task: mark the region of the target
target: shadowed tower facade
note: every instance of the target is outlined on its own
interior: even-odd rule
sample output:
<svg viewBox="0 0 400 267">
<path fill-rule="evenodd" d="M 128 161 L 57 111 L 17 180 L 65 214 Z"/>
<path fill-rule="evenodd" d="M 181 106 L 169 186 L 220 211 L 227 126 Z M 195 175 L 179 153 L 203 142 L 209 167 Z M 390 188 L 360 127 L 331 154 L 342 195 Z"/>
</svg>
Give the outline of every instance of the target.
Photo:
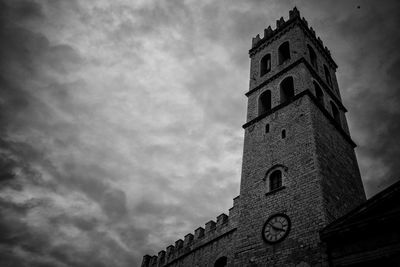
<svg viewBox="0 0 400 267">
<path fill-rule="evenodd" d="M 326 246 L 320 240 L 319 231 L 331 222 L 365 201 L 365 195 L 354 150 L 355 145 L 350 136 L 345 115 L 346 109 L 342 102 L 335 73 L 337 66 L 328 50 L 304 18 L 301 18 L 298 9 L 290 10 L 288 20 L 279 19 L 274 30 L 270 27 L 264 30 L 263 39 L 258 34 L 252 41 L 252 46 L 249 52 L 250 60 L 250 80 L 249 91 L 245 94 L 248 100 L 247 111 L 247 122 L 242 126 L 245 130 L 240 195 L 234 199 L 233 207 L 229 211 L 229 215 L 222 214 L 217 217 L 217 222 L 210 221 L 203 227 L 196 228 L 194 234 L 187 234 L 183 240 L 179 239 L 165 251 L 160 251 L 157 256 L 144 256 L 142 266 L 327 266 Z"/>
<path fill-rule="evenodd" d="M 342 103 L 335 73 L 337 66 L 321 40 L 300 16 L 296 8 L 290 11 L 289 20 L 285 22 L 283 18 L 276 22 L 276 30 L 267 28 L 262 39 L 258 36 L 253 38 L 252 47 L 249 53 L 251 61 L 250 78 L 250 88 L 246 94 L 248 98 L 247 121 L 243 127 L 245 131 L 242 173 L 240 192 L 240 212 L 235 251 L 235 265 L 240 266 L 268 264 L 279 266 L 295 265 L 301 262 L 311 265 L 326 263 L 324 248 L 319 239 L 319 230 L 357 205 L 365 201 L 365 195 L 354 150 L 355 145 L 350 136 L 345 115 L 346 109 Z"/>
</svg>

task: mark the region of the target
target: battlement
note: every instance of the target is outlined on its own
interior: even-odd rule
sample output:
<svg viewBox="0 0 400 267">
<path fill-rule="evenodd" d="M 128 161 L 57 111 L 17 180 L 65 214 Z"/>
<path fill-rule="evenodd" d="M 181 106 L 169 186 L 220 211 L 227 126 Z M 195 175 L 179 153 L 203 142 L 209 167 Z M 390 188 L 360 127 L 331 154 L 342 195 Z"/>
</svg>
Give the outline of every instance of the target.
<svg viewBox="0 0 400 267">
<path fill-rule="evenodd" d="M 264 30 L 264 34 L 262 39 L 259 34 L 252 38 L 252 45 L 250 51 L 249 49 L 249 54 L 252 55 L 260 48 L 276 39 L 279 35 L 285 31 L 282 31 L 290 25 L 297 23 L 302 27 L 312 40 L 316 43 L 319 50 L 321 50 L 325 57 L 329 59 L 329 61 L 333 64 L 336 69 L 337 65 L 332 58 L 330 50 L 325 46 L 324 46 L 323 42 L 320 38 L 316 36 L 315 30 L 311 27 L 308 26 L 308 22 L 304 17 L 300 18 L 300 13 L 296 7 L 292 8 L 294 9 L 289 11 L 289 18 L 286 22 L 283 17 L 276 21 L 276 28 L 272 29 L 270 25 Z"/>
<path fill-rule="evenodd" d="M 165 266 L 177 259 L 186 255 L 200 247 L 212 242 L 220 237 L 229 233 L 235 230 L 237 226 L 237 221 L 239 214 L 239 195 L 233 199 L 233 207 L 229 209 L 229 216 L 224 213 L 217 216 L 215 221 L 211 220 L 206 223 L 204 227 L 199 227 L 192 233 L 185 234 L 184 239 L 178 239 L 174 245 L 169 245 L 165 250 L 161 250 L 156 257 L 156 255 L 151 256 L 149 255 L 144 255 L 141 267 L 154 267 Z"/>
</svg>

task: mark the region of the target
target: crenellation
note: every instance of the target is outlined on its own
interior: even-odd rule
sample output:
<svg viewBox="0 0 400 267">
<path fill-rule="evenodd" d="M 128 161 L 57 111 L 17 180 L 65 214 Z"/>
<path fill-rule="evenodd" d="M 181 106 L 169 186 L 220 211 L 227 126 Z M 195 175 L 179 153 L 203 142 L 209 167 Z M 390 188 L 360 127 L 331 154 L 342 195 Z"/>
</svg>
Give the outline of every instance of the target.
<svg viewBox="0 0 400 267">
<path fill-rule="evenodd" d="M 297 17 L 300 17 L 300 13 L 298 9 L 296 8 L 298 7 L 294 7 L 292 11 L 291 9 L 289 12 L 289 19 L 293 19 Z"/>
<path fill-rule="evenodd" d="M 184 246 L 187 247 L 189 246 L 193 243 L 194 235 L 190 233 L 184 236 Z"/>
<path fill-rule="evenodd" d="M 317 40 L 320 44 L 323 48 L 324 47 L 323 42 L 320 38 L 318 35 Z"/>
<path fill-rule="evenodd" d="M 276 21 L 276 29 L 278 29 L 282 27 L 284 25 L 285 21 L 283 17 L 280 18 L 280 19 Z"/>
<path fill-rule="evenodd" d="M 149 265 L 149 267 L 156 267 L 158 263 L 158 257 L 155 255 L 153 255 L 150 260 Z"/>
<path fill-rule="evenodd" d="M 258 44 L 261 39 L 259 34 L 257 34 L 255 38 L 254 36 L 252 39 L 252 47 L 254 47 Z"/>
<path fill-rule="evenodd" d="M 175 241 L 175 249 L 177 250 L 181 250 L 179 249 L 183 248 L 184 241 L 181 239 L 177 239 L 179 240 Z"/>
<path fill-rule="evenodd" d="M 268 39 L 269 37 L 273 35 L 273 31 L 271 27 L 272 26 L 268 26 L 268 28 L 264 29 L 264 35 L 263 39 Z"/>
<path fill-rule="evenodd" d="M 151 257 L 151 256 L 147 254 L 148 255 L 144 255 L 143 258 L 142 262 L 141 267 L 148 267 L 150 265 Z"/>
<path fill-rule="evenodd" d="M 158 256 L 154 256 L 144 255 L 142 263 L 142 267 L 161 267 L 166 265 L 170 265 L 171 263 L 200 248 L 216 239 L 220 239 L 222 237 L 230 234 L 236 230 L 236 225 L 232 225 L 228 224 L 229 220 L 229 216 L 223 213 L 217 216 L 217 221 L 211 220 L 205 224 L 205 228 L 199 227 L 195 230 L 194 235 L 191 233 L 189 233 L 184 236 L 184 240 L 180 239 L 175 241 L 175 245 L 171 245 L 166 248 L 166 250 L 159 251 Z M 237 203 L 238 199 L 239 198 L 235 198 Z"/>
<path fill-rule="evenodd" d="M 166 256 L 168 262 L 173 256 L 175 248 L 174 245 L 169 245 L 166 249 Z"/>
<path fill-rule="evenodd" d="M 268 26 L 268 28 L 264 29 L 264 35 L 262 39 L 258 33 L 256 37 L 252 38 L 252 44 L 251 48 L 249 52 L 251 57 L 255 52 L 255 51 L 263 47 L 263 45 L 268 45 L 268 43 L 273 42 L 274 38 L 279 38 L 279 34 L 284 34 L 285 32 L 283 28 L 292 23 L 292 22 L 302 26 L 303 30 L 307 31 L 314 37 L 316 42 L 324 55 L 332 64 L 335 69 L 337 66 L 333 59 L 329 50 L 324 48 L 324 45 L 320 37 L 317 37 L 314 29 L 308 26 L 308 23 L 306 19 L 300 17 L 300 13 L 296 7 L 289 11 L 289 20 L 285 21 L 283 17 L 276 21 L 276 28 L 275 30 Z"/>
<path fill-rule="evenodd" d="M 162 250 L 158 252 L 158 257 L 160 258 L 165 257 L 166 253 L 166 251 L 164 250 Z"/>
<path fill-rule="evenodd" d="M 316 34 L 314 29 L 312 28 L 314 27 L 311 27 L 309 28 L 313 36 L 316 37 Z"/>
<path fill-rule="evenodd" d="M 331 53 L 329 49 L 325 46 L 325 50 L 330 56 L 331 54 Z"/>
<path fill-rule="evenodd" d="M 223 213 L 218 216 L 217 217 L 217 223 L 216 227 L 219 228 L 220 228 L 227 224 L 228 222 L 229 217 L 225 214 Z"/>
<path fill-rule="evenodd" d="M 162 251 L 158 252 L 158 266 L 162 266 L 165 262 L 166 251 L 164 250 L 160 250 Z"/>
<path fill-rule="evenodd" d="M 216 222 L 212 220 L 211 220 L 205 224 L 205 234 L 207 235 L 214 231 L 216 227 Z"/>
<path fill-rule="evenodd" d="M 202 227 L 198 227 L 195 231 L 194 239 L 196 240 L 200 239 L 204 237 L 204 228 Z"/>
<path fill-rule="evenodd" d="M 302 20 L 304 24 L 308 27 L 308 22 L 303 16 Z"/>
</svg>

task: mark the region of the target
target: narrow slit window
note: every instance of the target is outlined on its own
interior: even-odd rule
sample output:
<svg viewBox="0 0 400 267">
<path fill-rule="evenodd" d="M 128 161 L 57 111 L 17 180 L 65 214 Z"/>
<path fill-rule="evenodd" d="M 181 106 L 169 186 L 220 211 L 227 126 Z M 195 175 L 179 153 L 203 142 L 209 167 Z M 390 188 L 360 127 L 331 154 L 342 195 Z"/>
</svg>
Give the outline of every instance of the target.
<svg viewBox="0 0 400 267">
<path fill-rule="evenodd" d="M 270 129 L 270 125 L 268 124 L 266 124 L 265 127 L 265 133 L 269 133 Z"/>
<path fill-rule="evenodd" d="M 281 135 L 282 139 L 286 138 L 286 130 L 282 130 Z"/>
</svg>

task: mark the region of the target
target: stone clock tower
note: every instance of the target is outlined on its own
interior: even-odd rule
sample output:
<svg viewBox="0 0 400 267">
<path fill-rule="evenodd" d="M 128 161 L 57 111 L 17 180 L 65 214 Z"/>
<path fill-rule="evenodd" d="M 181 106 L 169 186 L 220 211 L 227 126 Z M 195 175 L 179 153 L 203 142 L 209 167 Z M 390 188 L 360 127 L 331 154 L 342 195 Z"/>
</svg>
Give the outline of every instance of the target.
<svg viewBox="0 0 400 267">
<path fill-rule="evenodd" d="M 288 22 L 282 18 L 276 22 L 276 29 L 266 28 L 262 39 L 257 35 L 252 42 L 252 47 L 249 53 L 251 61 L 250 74 L 250 87 L 246 95 L 248 99 L 247 122 L 242 126 L 245 130 L 242 173 L 240 192 L 240 208 L 233 261 L 235 266 L 294 266 L 300 263 L 304 266 L 324 265 L 326 262 L 325 249 L 319 238 L 319 230 L 357 205 L 365 201 L 365 197 L 354 149 L 355 145 L 350 136 L 345 115 L 346 109 L 342 103 L 335 72 L 337 67 L 331 56 L 329 51 L 305 20 L 300 18 L 299 11 L 295 7 L 290 13 Z"/>
<path fill-rule="evenodd" d="M 294 266 L 298 267 L 317 266 L 328 266 L 328 249 L 319 237 L 320 230 L 366 200 L 354 150 L 355 145 L 350 136 L 345 115 L 346 109 L 342 102 L 335 73 L 337 67 L 329 51 L 304 18 L 300 17 L 299 11 L 295 8 L 290 11 L 288 20 L 279 19 L 274 30 L 270 27 L 264 30 L 263 39 L 258 34 L 252 41 L 252 46 L 249 52 L 251 62 L 250 71 L 250 87 L 246 95 L 248 100 L 247 121 L 243 126 L 245 131 L 240 196 L 235 198 L 228 215 L 220 214 L 215 221 L 211 220 L 187 235 L 153 256 L 147 255 L 143 257 L 142 267 L 187 266 Z"/>
</svg>

